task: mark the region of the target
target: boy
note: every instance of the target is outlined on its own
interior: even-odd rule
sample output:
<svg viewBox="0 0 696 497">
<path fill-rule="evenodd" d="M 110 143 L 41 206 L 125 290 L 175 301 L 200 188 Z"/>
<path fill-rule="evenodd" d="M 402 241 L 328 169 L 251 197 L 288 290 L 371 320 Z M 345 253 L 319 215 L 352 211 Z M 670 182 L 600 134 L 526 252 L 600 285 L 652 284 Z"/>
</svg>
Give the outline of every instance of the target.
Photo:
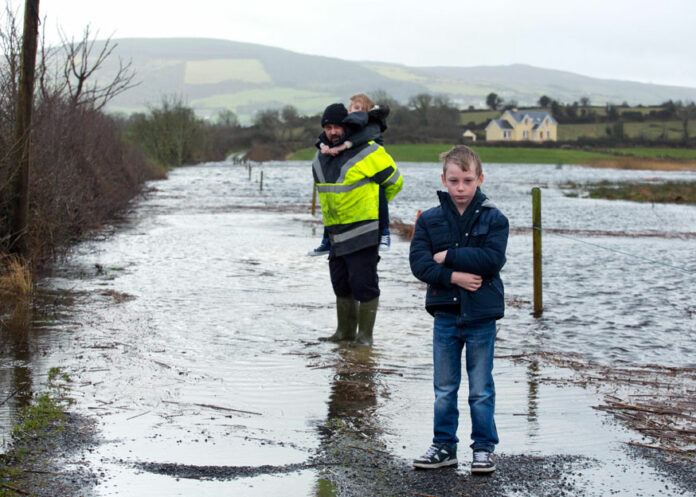
<svg viewBox="0 0 696 497">
<path fill-rule="evenodd" d="M 348 149 L 373 141 L 383 146 L 383 139 L 381 133 L 387 129 L 386 120 L 389 113 L 389 106 L 376 106 L 372 100 L 365 94 L 360 93 L 350 97 L 350 103 L 348 109 L 349 114 L 344 121 L 350 138 L 337 146 L 330 146 L 323 132 L 319 137 L 316 144 L 322 154 L 334 156 Z M 388 206 L 383 187 L 379 189 L 380 200 L 379 207 L 380 251 L 388 251 L 390 247 L 389 213 Z M 327 233 L 325 229 L 319 246 L 309 251 L 307 255 L 316 256 L 328 254 L 330 250 L 330 241 Z"/>
<path fill-rule="evenodd" d="M 433 339 L 434 379 L 434 436 L 432 445 L 425 454 L 413 462 L 414 467 L 428 469 L 456 465 L 458 415 L 457 399 L 461 376 L 462 349 L 467 349 L 465 358 L 469 390 L 468 398 L 472 429 L 471 435 L 473 452 L 472 473 L 490 473 L 496 469 L 493 453 L 498 437 L 494 419 L 495 391 L 492 373 L 496 328 L 495 321 L 504 315 L 503 285 L 499 273 L 504 264 L 509 227 L 507 219 L 480 190 L 483 179 L 480 159 L 474 151 L 465 146 L 458 146 L 440 155 L 443 165 L 442 182 L 447 192 L 438 191 L 440 205 L 424 212 L 418 219 L 410 249 L 410 265 L 414 276 L 428 284 L 426 296 L 426 310 L 434 316 Z"/>
</svg>

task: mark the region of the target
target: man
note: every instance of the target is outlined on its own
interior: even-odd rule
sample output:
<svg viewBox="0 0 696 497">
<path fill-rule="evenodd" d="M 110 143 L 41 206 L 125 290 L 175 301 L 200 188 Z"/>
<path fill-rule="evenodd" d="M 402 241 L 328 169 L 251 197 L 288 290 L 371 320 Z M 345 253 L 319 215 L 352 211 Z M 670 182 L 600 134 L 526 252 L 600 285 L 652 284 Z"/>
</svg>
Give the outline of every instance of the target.
<svg viewBox="0 0 696 497">
<path fill-rule="evenodd" d="M 404 181 L 393 160 L 382 147 L 372 141 L 345 150 L 334 156 L 317 152 L 313 164 L 313 172 L 322 210 L 323 224 L 327 228 L 331 244 L 329 259 L 330 276 L 336 299 L 337 319 L 338 323 L 336 331 L 332 336 L 319 338 L 326 341 L 352 341 L 352 346 L 370 346 L 373 342 L 373 331 L 380 293 L 377 272 L 379 236 L 379 187 L 384 187 L 387 200 L 391 201 L 402 188 Z M 334 147 L 342 144 L 347 136 L 344 121 L 348 113 L 344 105 L 338 103 L 327 106 L 323 113 L 321 123 L 326 140 Z"/>
</svg>

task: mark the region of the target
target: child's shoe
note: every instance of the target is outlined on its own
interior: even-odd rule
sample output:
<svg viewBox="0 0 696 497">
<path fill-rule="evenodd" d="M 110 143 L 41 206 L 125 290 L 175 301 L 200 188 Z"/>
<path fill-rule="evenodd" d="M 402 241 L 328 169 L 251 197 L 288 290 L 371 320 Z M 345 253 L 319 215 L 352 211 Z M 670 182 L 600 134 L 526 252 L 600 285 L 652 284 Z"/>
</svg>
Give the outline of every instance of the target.
<svg viewBox="0 0 696 497">
<path fill-rule="evenodd" d="M 319 246 L 309 251 L 306 255 L 313 256 L 319 256 L 328 254 L 330 251 L 330 240 L 327 238 L 323 238 Z"/>
<path fill-rule="evenodd" d="M 456 447 L 451 447 L 444 445 L 432 444 L 428 449 L 424 455 L 414 460 L 412 465 L 416 468 L 425 469 L 434 469 L 447 466 L 457 465 L 458 462 L 456 456 Z"/>
<path fill-rule="evenodd" d="M 490 473 L 496 471 L 495 458 L 493 453 L 485 450 L 477 450 L 473 452 L 473 460 L 471 466 L 471 473 Z"/>
<path fill-rule="evenodd" d="M 381 234 L 380 239 L 379 250 L 382 251 L 387 251 L 390 249 L 390 245 L 391 241 L 389 232 L 388 232 Z"/>
</svg>

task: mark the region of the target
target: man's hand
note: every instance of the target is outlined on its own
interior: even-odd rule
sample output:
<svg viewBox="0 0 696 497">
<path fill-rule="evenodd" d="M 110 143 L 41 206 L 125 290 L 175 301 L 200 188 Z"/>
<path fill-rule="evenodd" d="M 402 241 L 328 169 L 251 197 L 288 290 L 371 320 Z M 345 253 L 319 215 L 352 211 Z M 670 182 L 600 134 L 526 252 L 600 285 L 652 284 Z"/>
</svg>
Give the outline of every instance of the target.
<svg viewBox="0 0 696 497">
<path fill-rule="evenodd" d="M 447 250 L 436 253 L 433 256 L 434 261 L 440 264 L 444 264 L 445 259 L 447 254 Z"/>
<path fill-rule="evenodd" d="M 469 273 L 455 271 L 452 274 L 451 279 L 451 283 L 464 289 L 473 292 L 479 289 L 482 283 L 482 278 L 481 276 Z"/>
</svg>

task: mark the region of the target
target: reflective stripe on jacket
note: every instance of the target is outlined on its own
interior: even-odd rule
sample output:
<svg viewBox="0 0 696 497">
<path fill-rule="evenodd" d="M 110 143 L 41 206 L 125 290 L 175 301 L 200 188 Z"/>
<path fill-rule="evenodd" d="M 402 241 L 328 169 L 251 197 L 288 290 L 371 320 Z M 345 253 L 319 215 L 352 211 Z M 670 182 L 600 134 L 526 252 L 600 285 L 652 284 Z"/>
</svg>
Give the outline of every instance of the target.
<svg viewBox="0 0 696 497">
<path fill-rule="evenodd" d="M 384 187 L 387 200 L 391 201 L 401 189 L 403 185 L 403 179 L 392 158 L 380 145 L 370 143 L 347 150 L 334 157 L 317 152 L 313 164 L 313 171 L 322 211 L 323 223 L 327 228 L 336 256 L 344 255 L 379 243 L 378 221 L 379 213 L 379 187 Z"/>
</svg>

